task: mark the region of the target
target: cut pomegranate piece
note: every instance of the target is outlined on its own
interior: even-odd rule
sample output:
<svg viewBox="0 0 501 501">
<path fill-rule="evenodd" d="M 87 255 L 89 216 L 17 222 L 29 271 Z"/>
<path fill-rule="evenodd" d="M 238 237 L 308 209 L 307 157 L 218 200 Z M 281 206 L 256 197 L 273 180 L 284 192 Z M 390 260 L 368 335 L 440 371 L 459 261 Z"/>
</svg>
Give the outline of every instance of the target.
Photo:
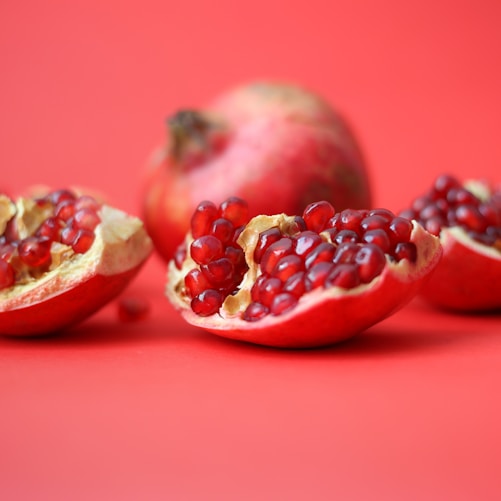
<svg viewBox="0 0 501 501">
<path fill-rule="evenodd" d="M 335 212 L 329 203 L 322 201 L 308 205 L 302 216 L 277 215 L 256 217 L 233 229 L 239 236 L 236 243 L 232 238 L 231 250 L 242 257 L 233 261 L 239 265 L 222 266 L 227 248 L 226 237 L 203 254 L 208 260 L 200 259 L 200 247 L 192 244 L 208 236 L 187 234 L 183 250 L 170 262 L 166 295 L 188 322 L 221 336 L 275 347 L 310 347 L 330 344 L 352 336 L 381 320 L 407 303 L 416 293 L 441 258 L 440 241 L 417 224 L 383 209 Z M 356 241 L 335 240 L 343 231 L 357 236 Z M 224 202 L 213 217 L 220 217 L 224 209 Z M 211 265 L 218 273 L 206 271 Z M 196 221 L 194 231 L 201 227 Z M 203 206 L 194 212 L 202 212 Z M 211 252 L 217 247 L 218 253 Z"/>
<path fill-rule="evenodd" d="M 21 197 L 14 201 L 5 195 L 0 195 L 0 334 L 24 336 L 44 334 L 58 331 L 87 317 L 121 292 L 139 269 L 151 252 L 152 244 L 140 220 L 103 204 L 88 195 L 81 196 L 67 189 L 50 192 L 30 198 Z"/>
<path fill-rule="evenodd" d="M 462 311 L 483 311 L 501 309 L 501 189 L 495 190 L 487 181 L 470 181 L 462 183 L 452 175 L 445 174 L 438 177 L 427 192 L 413 201 L 410 208 L 402 211 L 402 216 L 415 219 L 424 227 L 434 234 L 439 235 L 443 250 L 443 258 L 428 282 L 421 291 L 421 296 L 433 305 L 447 309 Z M 408 249 L 402 248 L 399 252 L 408 252 Z"/>
</svg>

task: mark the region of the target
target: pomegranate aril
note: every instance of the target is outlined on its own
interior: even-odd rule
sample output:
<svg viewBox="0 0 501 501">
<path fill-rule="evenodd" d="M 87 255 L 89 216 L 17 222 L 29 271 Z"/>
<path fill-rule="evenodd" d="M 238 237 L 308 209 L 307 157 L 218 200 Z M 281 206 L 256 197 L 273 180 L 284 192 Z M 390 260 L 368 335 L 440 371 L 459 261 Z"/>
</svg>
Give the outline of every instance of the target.
<svg viewBox="0 0 501 501">
<path fill-rule="evenodd" d="M 234 229 L 233 224 L 229 220 L 222 218 L 217 218 L 212 224 L 210 230 L 210 234 L 214 236 L 224 244 L 228 243 L 232 240 Z"/>
<path fill-rule="evenodd" d="M 293 235 L 307 230 L 307 228 L 305 220 L 300 216 L 294 216 L 293 221 L 289 229 L 289 233 Z"/>
<path fill-rule="evenodd" d="M 70 224 L 74 225 L 75 227 L 88 230 L 93 231 L 100 222 L 100 218 L 94 209 L 87 208 L 83 208 L 76 211 L 74 215 Z"/>
<path fill-rule="evenodd" d="M 0 259 L 3 259 L 7 261 L 10 259 L 16 250 L 18 245 L 18 242 L 7 242 L 6 240 L 6 242 L 0 245 Z"/>
<path fill-rule="evenodd" d="M 310 291 L 316 288 L 320 287 L 324 285 L 326 279 L 333 270 L 335 266 L 332 262 L 318 262 L 311 267 L 305 274 L 305 286 L 307 291 Z"/>
<path fill-rule="evenodd" d="M 264 253 L 272 243 L 276 242 L 282 238 L 282 234 L 278 227 L 273 227 L 260 233 L 256 247 L 254 253 L 254 261 L 259 264 L 261 260 Z"/>
<path fill-rule="evenodd" d="M 413 263 L 417 261 L 417 249 L 414 243 L 410 242 L 401 242 L 396 245 L 393 253 L 393 257 L 398 261 L 403 260 L 401 259 L 406 259 Z"/>
<path fill-rule="evenodd" d="M 258 302 L 251 302 L 247 307 L 243 315 L 243 319 L 250 322 L 257 321 L 265 317 L 269 314 L 269 308 Z"/>
<path fill-rule="evenodd" d="M 467 204 L 477 205 L 479 201 L 477 197 L 465 188 L 459 187 L 461 188 L 455 188 L 450 190 L 447 194 L 446 199 L 451 205 L 455 206 Z"/>
<path fill-rule="evenodd" d="M 383 219 L 388 223 L 392 221 L 392 219 L 396 216 L 390 210 L 382 208 L 376 208 L 378 209 L 373 209 L 368 212 L 368 216 L 378 216 Z"/>
<path fill-rule="evenodd" d="M 278 261 L 276 265 L 272 271 L 271 275 L 279 279 L 283 283 L 290 277 L 296 273 L 304 269 L 304 263 L 302 259 L 296 255 L 292 254 L 283 257 Z"/>
<path fill-rule="evenodd" d="M 64 227 L 64 223 L 59 219 L 55 217 L 50 217 L 44 221 L 36 231 L 36 236 L 43 236 L 48 238 L 52 241 L 59 241 L 62 229 Z"/>
<path fill-rule="evenodd" d="M 201 265 L 201 271 L 207 279 L 215 288 L 224 287 L 230 284 L 233 278 L 234 268 L 232 262 L 227 258 L 223 257 L 212 261 L 206 264 Z"/>
<path fill-rule="evenodd" d="M 306 256 L 305 261 L 305 266 L 307 270 L 317 263 L 322 262 L 332 262 L 333 259 L 336 252 L 336 247 L 332 244 L 327 242 L 323 242 L 316 247 Z"/>
<path fill-rule="evenodd" d="M 0 290 L 8 288 L 15 284 L 15 273 L 12 265 L 3 259 L 0 259 Z"/>
<path fill-rule="evenodd" d="M 456 178 L 448 174 L 444 174 L 437 177 L 434 183 L 433 188 L 433 192 L 434 198 L 444 198 L 449 191 L 454 188 L 460 188 L 460 184 Z"/>
<path fill-rule="evenodd" d="M 363 238 L 363 243 L 369 243 L 377 245 L 381 250 L 386 253 L 390 251 L 391 246 L 391 242 L 389 237 L 386 232 L 382 229 L 372 229 L 374 230 L 369 230 L 364 233 Z"/>
<path fill-rule="evenodd" d="M 293 250 L 292 241 L 289 237 L 284 237 L 270 245 L 264 254 L 261 260 L 260 266 L 263 273 L 270 274 L 273 270 L 279 260 L 284 256 L 292 253 Z"/>
<path fill-rule="evenodd" d="M 92 245 L 95 239 L 95 234 L 91 231 L 84 229 L 77 229 L 77 230 L 71 244 L 73 251 L 78 254 L 82 254 L 88 251 Z"/>
<path fill-rule="evenodd" d="M 274 297 L 270 309 L 270 313 L 275 316 L 281 315 L 293 309 L 297 305 L 298 299 L 292 293 L 283 292 Z"/>
<path fill-rule="evenodd" d="M 65 201 L 73 201 L 76 199 L 76 195 L 72 191 L 65 189 L 59 189 L 61 190 L 56 190 L 48 194 L 45 199 L 49 201 L 54 205 L 58 205 Z"/>
<path fill-rule="evenodd" d="M 440 233 L 442 227 L 447 226 L 446 220 L 442 218 L 436 217 L 434 217 L 424 222 L 424 228 L 430 233 L 436 236 L 438 236 Z"/>
<path fill-rule="evenodd" d="M 191 243 L 190 250 L 190 254 L 192 258 L 196 263 L 201 265 L 220 258 L 224 256 L 224 247 L 221 241 L 211 235 L 204 235 L 197 238 Z"/>
<path fill-rule="evenodd" d="M 389 225 L 389 222 L 386 217 L 378 214 L 373 214 L 366 217 L 361 221 L 360 226 L 361 230 L 365 232 L 366 231 L 376 229 L 387 229 Z"/>
<path fill-rule="evenodd" d="M 200 269 L 191 269 L 186 275 L 184 280 L 186 289 L 189 297 L 192 298 L 196 296 L 205 290 L 211 288 L 210 284 L 208 280 L 205 276 Z"/>
<path fill-rule="evenodd" d="M 455 214 L 457 223 L 472 231 L 480 233 L 484 232 L 488 225 L 487 221 L 485 219 L 476 206 L 470 205 L 460 205 L 456 210 Z"/>
<path fill-rule="evenodd" d="M 322 238 L 316 233 L 312 231 L 307 230 L 300 233 L 294 237 L 293 244 L 295 254 L 299 256 L 303 256 L 307 254 L 316 247 L 323 242 Z"/>
<path fill-rule="evenodd" d="M 220 209 L 221 218 L 222 217 L 231 221 L 234 226 L 237 227 L 244 225 L 248 222 L 249 218 L 249 210 L 247 202 L 237 197 L 230 197 L 221 204 Z"/>
<path fill-rule="evenodd" d="M 57 218 L 61 219 L 63 221 L 67 221 L 75 215 L 75 209 L 74 200 L 64 200 L 56 206 L 55 214 Z"/>
<path fill-rule="evenodd" d="M 182 267 L 187 255 L 187 252 L 186 245 L 183 243 L 177 247 L 175 254 L 174 252 L 174 263 L 177 269 L 181 271 Z"/>
<path fill-rule="evenodd" d="M 213 289 L 207 289 L 202 292 L 198 295 L 193 298 L 191 302 L 191 307 L 194 312 L 198 315 L 203 316 L 209 316 L 217 313 L 222 305 L 224 298 L 222 294 L 218 291 Z"/>
<path fill-rule="evenodd" d="M 234 267 L 236 272 L 242 273 L 246 272 L 248 268 L 243 250 L 240 248 L 229 246 L 225 248 L 225 257 L 229 259 L 232 263 Z"/>
<path fill-rule="evenodd" d="M 325 201 L 320 201 L 309 204 L 305 209 L 303 213 L 303 218 L 306 224 L 307 229 L 318 233 L 325 229 L 329 220 L 335 215 L 335 210 L 329 202 Z"/>
<path fill-rule="evenodd" d="M 385 253 L 377 245 L 371 244 L 366 244 L 360 248 L 355 257 L 355 261 L 358 266 L 358 271 L 361 282 L 368 283 L 381 273 L 386 263 Z"/>
<path fill-rule="evenodd" d="M 260 293 L 260 289 L 262 284 L 268 277 L 265 275 L 262 275 L 258 276 L 251 289 L 251 297 L 252 301 L 257 302 L 259 301 Z"/>
<path fill-rule="evenodd" d="M 340 230 L 346 229 L 351 230 L 358 232 L 360 228 L 360 224 L 363 219 L 367 216 L 367 212 L 360 210 L 346 209 L 336 214 L 332 217 L 327 226 L 334 227 Z"/>
<path fill-rule="evenodd" d="M 47 266 L 51 263 L 51 240 L 47 237 L 38 237 L 32 236 L 24 239 L 18 244 L 18 254 L 21 261 L 28 266 L 33 268 Z"/>
<path fill-rule="evenodd" d="M 360 238 L 358 234 L 355 231 L 347 229 L 343 229 L 336 233 L 336 234 L 332 240 L 334 241 L 332 242 L 338 245 L 342 243 L 349 242 L 356 243 L 360 242 Z"/>
<path fill-rule="evenodd" d="M 355 263 L 355 257 L 358 252 L 360 248 L 360 244 L 348 243 L 344 243 L 338 246 L 335 253 L 333 260 L 334 263 Z"/>
<path fill-rule="evenodd" d="M 413 226 L 411 221 L 407 218 L 400 216 L 395 216 L 391 221 L 388 228 L 389 232 L 388 232 L 390 239 L 394 244 L 400 241 L 406 242 L 410 240 L 411 235 Z"/>
<path fill-rule="evenodd" d="M 209 201 L 202 201 L 197 207 L 191 219 L 191 232 L 194 239 L 198 238 L 209 233 L 212 223 L 217 219 L 219 211 L 215 204 Z"/>
<path fill-rule="evenodd" d="M 346 289 L 350 289 L 355 287 L 360 284 L 360 278 L 358 272 L 357 266 L 354 264 L 340 264 L 335 266 L 325 279 L 324 286 L 327 288 L 337 286 Z"/>
<path fill-rule="evenodd" d="M 283 285 L 282 290 L 284 292 L 288 292 L 299 298 L 299 297 L 303 295 L 306 290 L 305 283 L 305 272 L 301 271 L 291 276 L 287 279 Z"/>
<path fill-rule="evenodd" d="M 264 304 L 265 306 L 270 307 L 274 297 L 282 290 L 282 282 L 278 278 L 272 277 L 268 277 L 261 282 L 257 292 L 257 296 L 260 303 Z"/>
</svg>

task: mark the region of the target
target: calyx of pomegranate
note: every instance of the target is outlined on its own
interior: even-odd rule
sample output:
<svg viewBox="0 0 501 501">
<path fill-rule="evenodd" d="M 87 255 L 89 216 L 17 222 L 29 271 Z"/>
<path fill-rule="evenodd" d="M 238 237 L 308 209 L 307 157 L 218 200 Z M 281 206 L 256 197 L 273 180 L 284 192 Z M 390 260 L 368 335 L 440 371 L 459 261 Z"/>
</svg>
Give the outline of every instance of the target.
<svg viewBox="0 0 501 501">
<path fill-rule="evenodd" d="M 460 311 L 485 311 L 501 309 L 501 190 L 493 188 L 489 181 L 472 180 L 462 183 L 454 175 L 444 174 L 437 177 L 428 191 L 416 198 L 408 209 L 401 212 L 402 216 L 414 218 L 425 228 L 440 238 L 443 249 L 443 259 L 421 291 L 421 296 L 431 304 L 446 309 Z"/>
<path fill-rule="evenodd" d="M 25 336 L 52 333 L 82 320 L 93 313 L 120 293 L 135 275 L 152 251 L 152 244 L 139 219 L 100 202 L 88 195 L 80 195 L 70 190 L 56 190 L 34 198 L 19 197 L 16 201 L 0 194 L 0 334 Z"/>
<path fill-rule="evenodd" d="M 322 201 L 308 205 L 301 217 L 283 214 L 257 216 L 248 221 L 246 204 L 242 199 L 230 198 L 217 207 L 210 202 L 202 202 L 194 213 L 191 231 L 168 266 L 167 297 L 188 322 L 224 337 L 275 347 L 313 347 L 331 344 L 353 336 L 388 316 L 406 304 L 417 292 L 441 258 L 441 248 L 438 239 L 415 222 L 396 216 L 386 209 L 336 211 L 328 202 Z"/>
</svg>

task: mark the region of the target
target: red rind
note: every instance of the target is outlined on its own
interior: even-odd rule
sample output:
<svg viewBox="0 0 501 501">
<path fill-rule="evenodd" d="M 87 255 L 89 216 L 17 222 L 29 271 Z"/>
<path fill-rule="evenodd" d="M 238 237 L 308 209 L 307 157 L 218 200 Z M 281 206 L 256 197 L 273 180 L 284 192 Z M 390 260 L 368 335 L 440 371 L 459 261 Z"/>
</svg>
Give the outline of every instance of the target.
<svg viewBox="0 0 501 501">
<path fill-rule="evenodd" d="M 20 306 L 16 308 L 0 312 L 0 334 L 12 336 L 30 336 L 54 333 L 78 323 L 97 311 L 121 293 L 140 269 L 142 264 L 123 273 L 111 276 L 95 275 L 84 282 L 76 283 L 74 287 L 48 297 L 43 297 L 40 301 Z"/>
<path fill-rule="evenodd" d="M 440 237 L 443 249 L 443 258 L 419 294 L 430 303 L 441 308 L 460 311 L 488 311 L 501 309 L 501 252 L 493 248 L 478 243 L 471 239 L 461 229 L 457 228 L 443 228 Z"/>
<path fill-rule="evenodd" d="M 188 302 L 181 300 L 176 289 L 176 282 L 179 272 L 171 262 L 169 266 L 169 280 L 166 292 L 167 296 L 187 322 L 222 337 L 273 347 L 286 348 L 309 348 L 329 345 L 350 338 L 387 317 L 405 305 L 415 296 L 439 261 L 441 256 L 440 241 L 415 223 L 411 238 L 418 246 L 418 260 L 414 265 L 405 259 L 397 263 L 388 261 L 381 275 L 368 284 L 348 290 L 338 288 L 324 289 L 317 289 L 301 298 L 296 308 L 280 316 L 268 316 L 261 320 L 254 322 L 243 321 L 238 315 L 224 317 L 218 314 L 207 317 L 198 317 L 191 309 Z"/>
</svg>

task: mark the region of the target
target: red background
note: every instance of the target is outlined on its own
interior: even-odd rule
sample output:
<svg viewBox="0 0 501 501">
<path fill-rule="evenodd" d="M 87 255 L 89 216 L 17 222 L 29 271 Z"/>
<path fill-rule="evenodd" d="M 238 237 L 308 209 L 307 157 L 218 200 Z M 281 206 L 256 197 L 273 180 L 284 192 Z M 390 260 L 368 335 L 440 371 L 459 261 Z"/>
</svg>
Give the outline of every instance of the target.
<svg viewBox="0 0 501 501">
<path fill-rule="evenodd" d="M 117 322 L 115 303 L 64 336 L 36 341 L 0 340 L 0 497 L 7 500 L 184 499 L 250 500 L 357 499 L 498 499 L 501 494 L 501 403 L 501 328 L 499 316 L 461 316 L 436 312 L 416 302 L 351 341 L 328 349 L 293 352 L 265 349 L 222 340 L 183 324 L 163 297 L 165 266 L 154 256 L 128 291 L 149 299 L 151 315 L 141 323 L 125 325 Z M 397 211 L 444 170 L 466 177 L 488 177 L 500 183 L 501 67 L 501 4 L 494 0 L 349 1 L 331 0 L 182 1 L 4 1 L 0 5 L 0 188 L 16 191 L 34 183 L 87 185 L 106 192 L 117 206 L 138 213 L 139 185 L 146 157 L 163 136 L 164 117 L 182 106 L 199 106 L 232 85 L 263 77 L 290 79 L 314 88 L 348 116 L 357 131 L 369 162 L 377 204 Z"/>
</svg>

